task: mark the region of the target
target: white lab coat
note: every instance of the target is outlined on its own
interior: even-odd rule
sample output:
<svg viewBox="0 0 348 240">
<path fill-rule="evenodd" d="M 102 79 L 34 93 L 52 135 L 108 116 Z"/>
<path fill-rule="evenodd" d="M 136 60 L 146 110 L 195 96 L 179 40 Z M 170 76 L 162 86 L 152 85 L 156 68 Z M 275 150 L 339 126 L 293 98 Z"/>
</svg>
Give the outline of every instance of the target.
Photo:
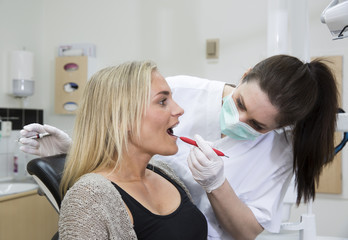
<svg viewBox="0 0 348 240">
<path fill-rule="evenodd" d="M 174 130 L 175 135 L 180 136 L 193 137 L 195 133 L 201 135 L 205 140 L 214 142 L 216 148 L 225 153 L 229 158 L 223 158 L 225 165 L 225 175 L 231 186 L 239 197 L 251 210 L 260 224 L 267 230 L 271 232 L 278 232 L 280 227 L 282 201 L 292 176 L 292 155 L 291 144 L 285 139 L 284 134 L 272 131 L 252 141 L 240 141 L 226 137 L 221 139 L 219 116 L 221 109 L 223 88 L 226 83 L 187 76 L 177 76 L 165 78 L 172 90 L 174 99 L 185 111 L 184 115 L 179 118 L 180 124 Z M 179 152 L 173 156 L 156 156 L 167 162 L 184 182 L 192 195 L 194 202 L 207 218 L 208 224 L 208 239 L 232 239 L 227 233 L 223 232 L 217 221 L 205 192 L 202 187 L 195 182 L 187 164 L 187 157 L 191 146 L 178 139 Z"/>
</svg>

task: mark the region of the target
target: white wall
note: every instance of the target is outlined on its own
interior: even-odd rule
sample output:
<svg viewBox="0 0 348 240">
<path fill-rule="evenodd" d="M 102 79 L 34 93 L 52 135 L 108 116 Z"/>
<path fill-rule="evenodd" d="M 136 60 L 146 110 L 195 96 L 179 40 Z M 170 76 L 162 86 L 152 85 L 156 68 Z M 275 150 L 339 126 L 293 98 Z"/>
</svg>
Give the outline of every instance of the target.
<svg viewBox="0 0 348 240">
<path fill-rule="evenodd" d="M 157 62 L 163 75 L 187 74 L 236 83 L 245 70 L 265 57 L 267 53 L 267 25 L 267 0 L 247 1 L 225 0 L 175 0 L 133 0 L 129 1 L 115 0 L 62 0 L 58 1 L 40 0 L 0 0 L 0 107 L 21 107 L 21 102 L 7 95 L 9 86 L 8 73 L 8 55 L 11 50 L 17 50 L 23 47 L 35 53 L 36 94 L 28 99 L 27 108 L 43 108 L 45 112 L 44 117 L 45 122 L 71 132 L 75 117 L 54 114 L 54 66 L 58 45 L 76 43 L 94 43 L 97 48 L 97 69 L 129 60 L 151 59 Z M 343 236 L 348 237 L 348 219 L 347 215 L 348 197 L 348 170 L 347 153 L 348 149 L 344 149 L 343 160 L 343 194 L 339 196 L 318 196 L 314 204 L 314 211 L 318 217 L 318 233 L 322 235 Z M 319 20 L 321 12 L 331 0 L 309 0 L 310 18 L 310 51 L 312 56 L 327 55 L 344 55 L 345 60 L 348 56 L 348 40 L 332 41 L 328 29 Z M 209 38 L 220 38 L 220 58 L 216 61 L 206 61 L 205 56 L 205 41 Z M 348 110 L 348 98 L 345 94 L 348 89 L 344 75 L 343 92 L 344 108 Z M 298 220 L 301 213 L 306 211 L 304 207 L 293 210 L 292 220 Z M 344 74 L 348 69 L 348 64 L 344 61 Z"/>
<path fill-rule="evenodd" d="M 24 49 L 31 51 L 35 54 L 35 64 L 34 69 L 35 75 L 34 77 L 37 82 L 37 86 L 38 88 L 42 78 L 41 72 L 42 73 L 39 62 L 42 58 L 43 51 L 42 47 L 43 39 L 42 35 L 43 17 L 42 12 L 43 9 L 41 0 L 24 1 L 18 0 L 0 0 L 0 82 L 0 107 L 12 107 L 14 108 L 21 107 L 22 102 L 9 96 L 11 86 L 9 68 L 9 56 L 11 51 Z M 40 101 L 40 95 L 36 95 L 29 100 L 35 107 Z"/>
</svg>

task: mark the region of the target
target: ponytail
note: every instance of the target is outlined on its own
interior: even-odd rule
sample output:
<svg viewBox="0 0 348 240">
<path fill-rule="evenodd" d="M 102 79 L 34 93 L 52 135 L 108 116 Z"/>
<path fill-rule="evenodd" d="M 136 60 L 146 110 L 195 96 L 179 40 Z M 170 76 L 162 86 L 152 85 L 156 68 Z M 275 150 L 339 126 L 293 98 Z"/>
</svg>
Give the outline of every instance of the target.
<svg viewBox="0 0 348 240">
<path fill-rule="evenodd" d="M 294 169 L 297 188 L 297 204 L 299 205 L 302 197 L 306 203 L 311 199 L 315 199 L 315 190 L 319 182 L 319 177 L 324 166 L 332 161 L 334 156 L 334 136 L 336 124 L 336 116 L 338 108 L 337 89 L 334 77 L 329 68 L 322 61 L 318 59 L 304 65 L 308 70 L 310 77 L 316 81 L 318 95 L 315 104 L 306 117 L 296 122 L 293 131 Z"/>
</svg>

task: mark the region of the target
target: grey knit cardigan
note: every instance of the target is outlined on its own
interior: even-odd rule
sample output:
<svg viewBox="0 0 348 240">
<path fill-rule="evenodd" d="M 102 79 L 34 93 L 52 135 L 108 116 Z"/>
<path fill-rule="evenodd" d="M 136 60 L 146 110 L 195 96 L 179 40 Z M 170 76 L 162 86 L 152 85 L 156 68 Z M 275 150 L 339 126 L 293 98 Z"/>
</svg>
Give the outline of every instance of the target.
<svg viewBox="0 0 348 240">
<path fill-rule="evenodd" d="M 59 224 L 59 238 L 63 240 L 68 239 L 117 239 L 127 240 L 128 239 L 137 239 L 136 235 L 125 206 L 120 194 L 109 180 L 98 174 L 93 173 L 89 173 L 84 175 L 69 189 L 62 202 L 60 211 Z M 161 161 L 150 160 L 150 164 L 159 168 L 164 173 L 180 185 L 192 200 L 188 190 L 181 181 L 174 173 L 171 168 Z"/>
</svg>

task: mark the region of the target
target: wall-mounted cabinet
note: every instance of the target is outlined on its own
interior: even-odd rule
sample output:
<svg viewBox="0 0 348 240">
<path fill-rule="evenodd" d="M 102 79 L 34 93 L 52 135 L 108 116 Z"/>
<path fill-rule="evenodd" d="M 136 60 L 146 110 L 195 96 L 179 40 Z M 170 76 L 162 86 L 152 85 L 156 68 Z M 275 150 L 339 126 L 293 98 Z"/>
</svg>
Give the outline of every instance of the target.
<svg viewBox="0 0 348 240">
<path fill-rule="evenodd" d="M 69 56 L 67 57 L 57 57 L 56 60 L 55 92 L 55 112 L 58 114 L 75 114 L 79 104 L 80 99 L 87 81 L 95 71 L 95 59 L 87 56 Z"/>
</svg>

